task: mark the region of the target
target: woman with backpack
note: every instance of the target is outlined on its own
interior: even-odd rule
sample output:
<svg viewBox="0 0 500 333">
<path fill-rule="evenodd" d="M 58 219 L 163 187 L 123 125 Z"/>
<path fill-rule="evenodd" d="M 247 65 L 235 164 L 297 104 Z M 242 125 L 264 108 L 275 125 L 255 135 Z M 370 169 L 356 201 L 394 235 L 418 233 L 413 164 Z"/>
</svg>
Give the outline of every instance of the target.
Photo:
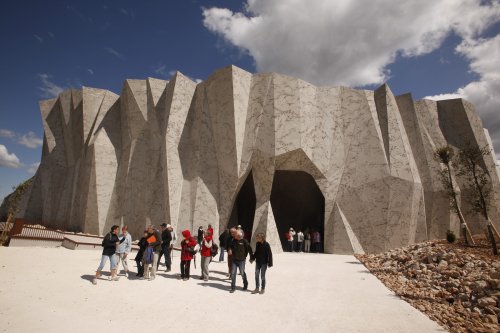
<svg viewBox="0 0 500 333">
<path fill-rule="evenodd" d="M 202 242 L 201 251 L 201 264 L 202 274 L 201 279 L 205 280 L 203 281 L 208 281 L 209 277 L 209 270 L 208 268 L 211 261 L 212 255 L 212 246 L 213 244 L 212 235 L 209 231 L 205 231 L 205 236 Z"/>
<path fill-rule="evenodd" d="M 182 234 L 184 238 L 181 243 L 181 257 L 180 268 L 181 274 L 180 278 L 184 281 L 189 280 L 190 276 L 190 267 L 191 261 L 196 252 L 195 248 L 197 245 L 196 239 L 192 237 L 189 230 L 183 230 Z"/>
</svg>

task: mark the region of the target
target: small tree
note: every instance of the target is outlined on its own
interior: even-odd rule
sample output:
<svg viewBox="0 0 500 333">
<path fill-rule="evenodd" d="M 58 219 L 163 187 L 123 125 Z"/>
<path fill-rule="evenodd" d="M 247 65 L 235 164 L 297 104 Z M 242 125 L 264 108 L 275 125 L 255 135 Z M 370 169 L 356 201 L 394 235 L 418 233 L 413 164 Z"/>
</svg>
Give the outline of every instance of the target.
<svg viewBox="0 0 500 333">
<path fill-rule="evenodd" d="M 453 149 L 449 146 L 446 146 L 435 149 L 435 157 L 438 161 L 444 165 L 444 169 L 440 173 L 440 180 L 444 187 L 447 192 L 452 210 L 458 215 L 460 222 L 465 242 L 468 245 L 475 245 L 474 241 L 471 234 L 461 210 L 457 197 L 457 193 L 455 189 L 451 172 L 451 165 L 454 154 Z"/>
<path fill-rule="evenodd" d="M 491 194 L 491 184 L 489 175 L 483 166 L 484 157 L 489 155 L 492 152 L 488 146 L 481 148 L 476 145 L 472 145 L 471 143 L 467 143 L 459 152 L 456 162 L 458 171 L 457 175 L 466 178 L 466 188 L 471 194 L 468 198 L 474 212 L 482 214 L 487 222 L 487 229 L 490 240 L 492 244 L 493 254 L 498 255 L 495 237 L 500 237 L 490 218 L 488 212 Z"/>
<path fill-rule="evenodd" d="M 13 191 L 6 199 L 7 201 L 7 211 L 8 217 L 0 238 L 0 244 L 4 244 L 7 240 L 8 233 L 10 225 L 14 222 L 16 216 L 19 211 L 19 204 L 22 197 L 28 188 L 32 185 L 34 179 L 33 177 L 22 183 L 16 187 L 12 187 Z"/>
</svg>

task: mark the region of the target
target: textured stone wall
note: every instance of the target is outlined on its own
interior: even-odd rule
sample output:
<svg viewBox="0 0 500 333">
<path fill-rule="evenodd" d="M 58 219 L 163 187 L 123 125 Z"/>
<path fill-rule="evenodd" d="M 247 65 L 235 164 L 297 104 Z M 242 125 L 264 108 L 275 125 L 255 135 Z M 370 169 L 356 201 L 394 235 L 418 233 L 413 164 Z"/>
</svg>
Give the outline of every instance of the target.
<svg viewBox="0 0 500 333">
<path fill-rule="evenodd" d="M 377 252 L 432 238 L 443 237 L 448 229 L 458 232 L 458 219 L 450 211 L 446 195 L 437 177 L 441 166 L 433 158 L 434 148 L 448 144 L 458 149 L 468 141 L 481 146 L 488 144 L 489 138 L 471 104 L 460 99 L 436 102 L 427 100 L 413 102 L 411 95 L 394 96 L 386 84 L 373 91 L 339 87 L 317 87 L 299 79 L 273 73 L 253 74 L 232 66 L 217 71 L 205 81 L 197 84 L 178 72 L 169 82 L 150 78 L 146 80 L 126 80 L 120 96 L 106 90 L 87 88 L 65 91 L 54 99 L 42 101 L 40 105 L 45 134 L 42 158 L 23 216 L 32 221 L 40 221 L 49 226 L 100 234 L 104 233 L 114 224 L 127 224 L 136 238 L 147 224 L 172 223 L 177 230 L 187 229 L 194 230 L 200 225 L 212 224 L 216 232 L 228 224 L 236 197 L 248 174 L 252 171 L 256 201 L 252 233 L 263 231 L 276 251 L 280 251 L 280 241 L 270 200 L 275 170 L 304 171 L 312 176 L 324 197 L 324 246 L 327 253 Z M 495 187 L 491 216 L 500 228 L 500 180 L 492 155 L 483 160 Z M 485 226 L 480 216 L 467 213 L 473 232 L 481 232 Z"/>
</svg>

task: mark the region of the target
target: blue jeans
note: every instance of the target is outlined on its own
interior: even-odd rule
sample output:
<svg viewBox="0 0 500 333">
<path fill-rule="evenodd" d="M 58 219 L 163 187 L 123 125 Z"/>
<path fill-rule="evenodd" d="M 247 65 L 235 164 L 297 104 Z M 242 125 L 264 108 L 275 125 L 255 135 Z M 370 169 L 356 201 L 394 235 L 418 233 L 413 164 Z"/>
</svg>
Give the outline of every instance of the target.
<svg viewBox="0 0 500 333">
<path fill-rule="evenodd" d="M 220 252 L 219 261 L 220 262 L 224 261 L 224 256 L 225 248 L 221 246 L 220 248 Z"/>
<path fill-rule="evenodd" d="M 245 271 L 245 260 L 235 260 L 234 257 L 232 262 L 231 277 L 231 289 L 235 289 L 237 269 L 238 269 L 241 274 L 243 278 L 244 289 L 246 289 L 248 285 L 247 277 Z"/>
<path fill-rule="evenodd" d="M 100 264 L 97 270 L 98 271 L 102 271 L 108 260 L 110 260 L 110 269 L 112 270 L 116 268 L 117 264 L 117 259 L 116 255 L 112 254 L 114 255 L 102 255 Z"/>
<path fill-rule="evenodd" d="M 256 262 L 255 274 L 256 288 L 258 289 L 260 284 L 259 283 L 259 271 L 260 273 L 260 274 L 262 282 L 262 289 L 265 289 L 266 283 L 266 281 L 265 276 L 268 265 L 266 264 L 261 264 Z"/>
</svg>

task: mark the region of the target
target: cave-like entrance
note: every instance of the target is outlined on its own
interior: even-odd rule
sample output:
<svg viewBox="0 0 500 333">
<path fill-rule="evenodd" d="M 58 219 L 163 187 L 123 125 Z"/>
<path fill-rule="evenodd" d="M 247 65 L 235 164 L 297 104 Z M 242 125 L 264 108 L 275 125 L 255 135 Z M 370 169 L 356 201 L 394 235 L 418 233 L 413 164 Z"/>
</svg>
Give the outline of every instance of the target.
<svg viewBox="0 0 500 333">
<path fill-rule="evenodd" d="M 250 172 L 247 177 L 240 190 L 236 198 L 232 211 L 228 225 L 228 228 L 234 227 L 240 224 L 245 234 L 246 239 L 250 240 L 253 224 L 255 214 L 256 204 L 256 197 L 254 184 L 252 172 Z"/>
<path fill-rule="evenodd" d="M 311 231 L 319 231 L 321 237 L 320 252 L 323 252 L 324 246 L 324 221 L 325 201 L 324 197 L 314 179 L 310 174 L 302 171 L 294 171 L 276 170 L 273 181 L 271 197 L 271 204 L 277 227 L 284 250 L 288 250 L 288 246 L 285 235 L 291 226 L 297 233 L 300 229 L 304 234 L 306 230 Z M 311 245 L 311 252 L 313 248 Z"/>
</svg>

